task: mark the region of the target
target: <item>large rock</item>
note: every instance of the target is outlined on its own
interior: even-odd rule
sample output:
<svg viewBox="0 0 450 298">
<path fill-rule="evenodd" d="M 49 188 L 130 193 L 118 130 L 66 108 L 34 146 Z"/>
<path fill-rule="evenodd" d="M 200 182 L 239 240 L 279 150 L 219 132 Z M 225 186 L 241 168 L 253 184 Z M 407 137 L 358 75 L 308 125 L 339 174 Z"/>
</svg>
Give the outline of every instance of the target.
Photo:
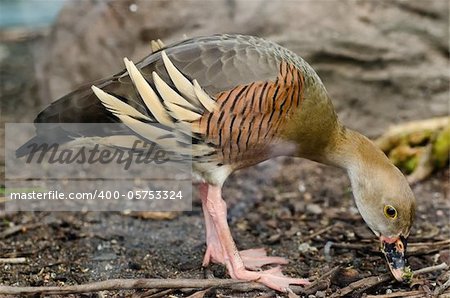
<svg viewBox="0 0 450 298">
<path fill-rule="evenodd" d="M 445 114 L 448 112 L 448 92 L 449 88 L 448 57 L 449 53 L 448 42 L 448 1 L 240 1 L 232 0 L 210 1 L 145 1 L 70 1 L 62 11 L 40 55 L 38 68 L 40 96 L 45 103 L 52 101 L 84 83 L 110 75 L 122 69 L 122 58 L 126 56 L 136 61 L 150 53 L 149 41 L 160 37 L 164 42 L 169 43 L 188 37 L 218 33 L 237 33 L 257 35 L 273 40 L 301 55 L 316 69 L 327 87 L 344 122 L 373 136 L 381 132 L 390 123 Z"/>
</svg>

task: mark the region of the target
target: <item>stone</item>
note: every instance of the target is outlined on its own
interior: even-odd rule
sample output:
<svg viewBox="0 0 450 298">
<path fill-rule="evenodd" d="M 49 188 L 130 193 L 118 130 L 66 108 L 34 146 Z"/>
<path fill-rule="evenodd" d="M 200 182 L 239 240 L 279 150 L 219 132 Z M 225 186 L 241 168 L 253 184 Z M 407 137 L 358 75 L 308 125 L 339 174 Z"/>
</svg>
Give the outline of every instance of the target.
<svg viewBox="0 0 450 298">
<path fill-rule="evenodd" d="M 425 1 L 416 0 L 410 1 L 261 1 L 227 0 L 210 1 L 194 0 L 181 2 L 176 0 L 156 1 L 137 0 L 133 1 L 67 1 L 45 44 L 37 54 L 38 92 L 45 105 L 81 85 L 123 70 L 123 57 L 127 57 L 136 62 L 150 53 L 150 40 L 161 38 L 166 44 L 195 36 L 233 32 L 260 36 L 276 42 L 290 49 L 304 58 L 315 68 L 323 80 L 344 123 L 348 123 L 370 136 L 378 135 L 392 123 L 412 119 L 418 110 L 422 111 L 421 118 L 447 114 L 449 75 L 447 67 L 449 51 L 448 39 L 449 10 L 447 0 Z"/>
</svg>

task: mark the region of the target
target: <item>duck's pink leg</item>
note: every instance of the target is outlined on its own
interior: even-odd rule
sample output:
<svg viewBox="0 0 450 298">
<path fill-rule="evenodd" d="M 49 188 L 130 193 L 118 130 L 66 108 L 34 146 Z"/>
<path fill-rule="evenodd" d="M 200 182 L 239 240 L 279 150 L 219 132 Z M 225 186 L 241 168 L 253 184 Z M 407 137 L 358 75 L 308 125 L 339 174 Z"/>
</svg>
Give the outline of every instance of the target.
<svg viewBox="0 0 450 298">
<path fill-rule="evenodd" d="M 208 184 L 202 183 L 199 187 L 200 191 L 200 195 L 202 200 L 202 207 L 204 215 L 206 232 L 206 239 L 207 247 L 202 264 L 204 267 L 208 266 L 210 262 L 222 264 L 225 264 L 224 256 L 220 242 L 212 219 L 207 210 L 206 200 L 208 192 Z"/>
<path fill-rule="evenodd" d="M 207 265 L 209 261 L 213 261 L 225 264 L 232 278 L 243 280 L 252 280 L 260 282 L 271 288 L 281 291 L 285 291 L 290 284 L 295 284 L 304 285 L 309 283 L 307 280 L 287 277 L 282 274 L 280 267 L 276 267 L 268 270 L 255 272 L 247 269 L 237 249 L 231 234 L 227 221 L 227 213 L 226 204 L 221 195 L 221 187 L 203 184 L 200 188 L 207 230 L 207 249 L 203 264 Z M 271 264 L 280 262 L 285 263 L 285 259 L 274 257 L 270 257 L 266 256 L 265 251 L 260 249 L 244 251 L 244 256 L 248 259 L 250 254 L 255 253 L 255 255 L 250 256 L 253 260 L 252 265 Z"/>
<path fill-rule="evenodd" d="M 206 231 L 206 235 L 207 249 L 204 256 L 203 266 L 207 266 L 211 262 L 216 263 L 225 264 L 224 256 L 220 242 L 211 217 L 207 211 L 206 202 L 208 186 L 207 184 L 200 184 L 200 194 L 202 198 L 202 205 L 204 212 Z M 263 248 L 259 248 L 255 249 L 250 249 L 239 251 L 239 254 L 244 264 L 245 268 L 253 270 L 261 269 L 262 266 L 272 264 L 284 265 L 288 263 L 288 260 L 282 257 L 271 256 L 267 256 L 267 251 Z"/>
</svg>

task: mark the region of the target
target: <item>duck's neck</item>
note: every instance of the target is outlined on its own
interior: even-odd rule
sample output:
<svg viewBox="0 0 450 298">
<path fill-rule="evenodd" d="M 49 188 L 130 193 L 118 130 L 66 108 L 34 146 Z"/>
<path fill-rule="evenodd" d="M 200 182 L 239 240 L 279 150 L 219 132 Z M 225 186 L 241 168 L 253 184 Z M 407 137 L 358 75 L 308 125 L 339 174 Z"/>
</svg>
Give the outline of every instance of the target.
<svg viewBox="0 0 450 298">
<path fill-rule="evenodd" d="M 384 153 L 369 139 L 358 132 L 344 127 L 341 127 L 332 137 L 332 139 L 329 144 L 324 153 L 323 160 L 324 163 L 336 166 L 344 169 L 350 172 L 360 171 L 368 166 L 377 168 L 379 167 L 390 166 L 391 163 Z"/>
<path fill-rule="evenodd" d="M 374 178 L 377 174 L 381 174 L 385 172 L 389 172 L 395 168 L 383 152 L 371 141 L 366 137 L 359 133 L 350 129 L 340 127 L 340 129 L 332 136 L 328 146 L 318 160 L 323 163 L 336 166 L 345 169 L 348 173 L 353 186 L 357 183 L 364 183 Z"/>
</svg>

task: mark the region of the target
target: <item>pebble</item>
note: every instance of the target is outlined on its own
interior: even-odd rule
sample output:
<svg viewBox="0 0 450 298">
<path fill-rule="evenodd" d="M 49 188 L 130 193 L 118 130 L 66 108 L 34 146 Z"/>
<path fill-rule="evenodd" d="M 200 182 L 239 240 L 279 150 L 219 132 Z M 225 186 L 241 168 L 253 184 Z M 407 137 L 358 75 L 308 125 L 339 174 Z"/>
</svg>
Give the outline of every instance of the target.
<svg viewBox="0 0 450 298">
<path fill-rule="evenodd" d="M 355 239 L 355 233 L 352 231 L 346 231 L 345 234 L 347 238 L 348 239 L 350 240 Z"/>
<path fill-rule="evenodd" d="M 302 253 L 312 252 L 316 252 L 318 251 L 317 248 L 312 246 L 307 243 L 303 243 L 299 245 L 298 250 Z"/>
<path fill-rule="evenodd" d="M 105 272 L 106 271 L 113 269 L 113 266 L 110 264 L 106 264 L 104 268 L 105 268 Z"/>
<path fill-rule="evenodd" d="M 327 261 L 330 262 L 332 260 L 331 253 L 331 248 L 333 244 L 333 242 L 331 241 L 329 241 L 325 244 L 324 249 L 324 254 Z"/>
<path fill-rule="evenodd" d="M 306 187 L 304 183 L 302 182 L 300 182 L 298 186 L 298 190 L 303 193 L 304 192 L 306 191 Z"/>
<path fill-rule="evenodd" d="M 318 214 L 322 214 L 323 212 L 322 208 L 319 205 L 315 204 L 308 204 L 306 207 L 307 212 L 318 215 Z"/>
<path fill-rule="evenodd" d="M 315 294 L 316 297 L 318 298 L 322 298 L 326 297 L 326 292 L 324 291 L 317 291 Z"/>
<path fill-rule="evenodd" d="M 312 194 L 307 192 L 308 193 L 304 193 L 303 197 L 305 201 L 311 201 L 312 199 Z"/>
</svg>

